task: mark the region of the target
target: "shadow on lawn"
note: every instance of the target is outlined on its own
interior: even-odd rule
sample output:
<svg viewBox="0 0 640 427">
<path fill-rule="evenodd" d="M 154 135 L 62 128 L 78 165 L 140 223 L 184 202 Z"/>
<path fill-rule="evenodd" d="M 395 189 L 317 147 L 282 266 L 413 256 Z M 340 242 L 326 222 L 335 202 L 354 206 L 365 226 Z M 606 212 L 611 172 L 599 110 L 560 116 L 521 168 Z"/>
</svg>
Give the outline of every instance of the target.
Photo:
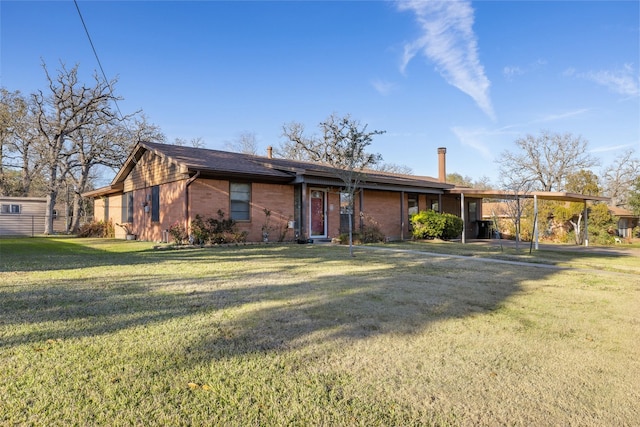
<svg viewBox="0 0 640 427">
<path fill-rule="evenodd" d="M 22 289 L 0 284 L 0 348 L 61 338 L 65 339 L 101 336 L 141 326 L 163 328 L 162 323 L 171 321 L 176 334 L 182 334 L 192 340 L 187 348 L 175 348 L 176 352 L 190 353 L 195 360 L 224 358 L 244 354 L 294 349 L 323 340 L 358 339 L 384 334 L 413 334 L 435 322 L 449 318 L 461 318 L 497 310 L 507 298 L 521 290 L 520 282 L 550 275 L 556 271 L 531 267 L 509 267 L 472 260 L 430 257 L 415 253 L 387 253 L 359 252 L 357 258 L 348 258 L 344 248 L 296 246 L 221 248 L 191 251 L 166 251 L 107 253 L 70 243 L 74 247 L 60 246 L 59 252 L 69 251 L 64 257 L 89 257 L 85 266 L 132 265 L 132 278 L 124 275 L 113 278 L 103 271 L 104 277 L 91 275 L 89 279 L 54 279 Z M 214 263 L 234 265 L 223 274 L 192 274 L 199 268 Z M 166 261 L 176 268 L 175 272 L 158 274 L 155 269 Z M 320 263 L 325 268 L 319 273 L 305 274 L 305 268 Z M 50 263 L 45 252 L 33 256 L 35 262 Z"/>
</svg>

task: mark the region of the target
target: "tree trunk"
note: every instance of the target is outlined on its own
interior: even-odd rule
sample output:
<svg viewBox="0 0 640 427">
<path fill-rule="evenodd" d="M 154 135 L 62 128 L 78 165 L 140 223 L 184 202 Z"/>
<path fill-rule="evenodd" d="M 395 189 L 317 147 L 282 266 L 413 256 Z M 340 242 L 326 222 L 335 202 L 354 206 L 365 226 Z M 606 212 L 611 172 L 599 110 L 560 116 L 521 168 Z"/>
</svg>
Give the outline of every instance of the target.
<svg viewBox="0 0 640 427">
<path fill-rule="evenodd" d="M 53 223 L 54 219 L 54 213 L 55 201 L 57 197 L 57 190 L 49 190 L 49 191 L 46 197 L 45 227 L 44 234 L 49 235 L 54 233 Z"/>
<path fill-rule="evenodd" d="M 354 256 L 353 253 L 353 234 L 352 215 L 353 208 L 352 206 L 348 213 L 349 227 L 349 254 L 352 258 Z"/>
</svg>

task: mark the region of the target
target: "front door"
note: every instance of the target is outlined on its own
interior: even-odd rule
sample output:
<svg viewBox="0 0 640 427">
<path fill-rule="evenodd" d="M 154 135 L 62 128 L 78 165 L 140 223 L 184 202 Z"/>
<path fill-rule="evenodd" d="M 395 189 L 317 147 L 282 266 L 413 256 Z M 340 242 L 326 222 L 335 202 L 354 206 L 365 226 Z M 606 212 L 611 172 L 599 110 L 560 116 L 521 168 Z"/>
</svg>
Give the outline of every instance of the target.
<svg viewBox="0 0 640 427">
<path fill-rule="evenodd" d="M 317 190 L 315 189 L 310 191 L 310 222 L 309 220 L 310 228 L 310 238 L 325 238 L 327 234 L 326 229 L 326 192 L 322 190 Z"/>
</svg>

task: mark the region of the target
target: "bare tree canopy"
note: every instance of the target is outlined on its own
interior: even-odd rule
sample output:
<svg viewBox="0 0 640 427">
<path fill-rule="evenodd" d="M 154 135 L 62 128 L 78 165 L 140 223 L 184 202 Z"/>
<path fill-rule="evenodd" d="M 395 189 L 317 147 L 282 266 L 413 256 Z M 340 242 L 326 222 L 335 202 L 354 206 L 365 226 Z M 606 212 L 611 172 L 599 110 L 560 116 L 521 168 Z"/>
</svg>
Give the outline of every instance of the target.
<svg viewBox="0 0 640 427">
<path fill-rule="evenodd" d="M 640 177 L 640 159 L 635 156 L 635 151 L 630 149 L 617 156 L 613 163 L 604 170 L 601 174 L 606 195 L 611 198 L 611 205 L 626 207 L 635 181 Z"/>
<path fill-rule="evenodd" d="M 196 148 L 203 148 L 205 147 L 205 143 L 202 137 L 195 137 L 189 140 L 188 140 L 181 138 L 175 138 L 174 142 L 173 144 L 177 146 L 190 146 Z"/>
<path fill-rule="evenodd" d="M 226 150 L 246 154 L 255 155 L 259 154 L 257 139 L 255 132 L 244 131 L 239 134 L 234 140 L 229 141 L 225 141 L 224 146 Z"/>
<path fill-rule="evenodd" d="M 95 72 L 92 85 L 83 84 L 78 77 L 78 65 L 68 69 L 63 63 L 55 76 L 50 74 L 44 62 L 42 65 L 48 84 L 46 89 L 37 91 L 28 97 L 0 88 L 0 192 L 4 194 L 47 197 L 45 233 L 53 233 L 53 214 L 55 203 L 60 212 L 72 210 L 72 222 L 67 221 L 67 231 L 74 231 L 78 228 L 82 203 L 80 194 L 92 188 L 96 170 L 102 167 L 116 170 L 120 168 L 134 144 L 140 141 L 164 141 L 165 137 L 157 126 L 148 123 L 146 117 L 137 112 L 121 118 L 115 102 L 119 100 L 112 92 L 116 80 L 106 82 Z M 59 199 L 59 192 L 66 196 Z"/>
<path fill-rule="evenodd" d="M 372 166 L 371 169 L 377 171 L 387 173 L 406 175 L 413 175 L 414 173 L 411 167 L 405 165 L 393 163 L 382 162 Z"/>
<path fill-rule="evenodd" d="M 328 165 L 335 168 L 337 177 L 343 182 L 344 186 L 343 192 L 347 194 L 349 202 L 353 203 L 355 193 L 364 175 L 365 169 L 370 168 L 382 160 L 381 155 L 369 153 L 366 150 L 372 142 L 373 136 L 383 134 L 385 131 L 367 131 L 367 125 L 361 125 L 359 121 L 352 119 L 349 114 L 339 118 L 335 113 L 319 124 L 320 136 L 305 136 L 304 127 L 297 123 L 292 123 L 283 127 L 283 134 L 288 140 L 296 152 L 302 153 L 312 161 Z M 351 204 L 349 211 L 349 231 L 350 255 L 353 256 L 352 245 L 352 216 L 353 208 Z"/>
<path fill-rule="evenodd" d="M 517 187 L 521 189 L 549 191 L 565 191 L 566 180 L 569 175 L 583 169 L 587 170 L 597 165 L 598 161 L 587 152 L 588 142 L 583 138 L 567 133 L 561 134 L 544 131 L 538 136 L 528 135 L 515 141 L 516 151 L 505 150 L 498 161 L 500 168 L 501 179 L 507 188 Z"/>
</svg>

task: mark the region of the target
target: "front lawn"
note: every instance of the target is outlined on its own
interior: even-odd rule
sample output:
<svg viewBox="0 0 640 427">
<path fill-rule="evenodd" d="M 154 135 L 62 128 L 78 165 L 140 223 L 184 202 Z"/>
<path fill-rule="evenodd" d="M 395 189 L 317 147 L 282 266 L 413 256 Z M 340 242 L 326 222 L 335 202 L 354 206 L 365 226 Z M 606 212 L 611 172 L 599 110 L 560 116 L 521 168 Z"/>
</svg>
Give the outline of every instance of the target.
<svg viewBox="0 0 640 427">
<path fill-rule="evenodd" d="M 150 243 L 92 239 L 0 239 L 0 425 L 536 425 L 636 425 L 640 423 L 640 327 L 637 319 L 640 306 L 639 257 L 597 257 L 585 263 L 578 255 L 562 255 L 563 269 L 484 262 L 481 251 L 459 257 L 424 255 L 415 244 L 409 253 L 356 249 L 356 258 L 347 257 L 347 248 L 328 245 L 258 245 L 158 251 Z"/>
</svg>

